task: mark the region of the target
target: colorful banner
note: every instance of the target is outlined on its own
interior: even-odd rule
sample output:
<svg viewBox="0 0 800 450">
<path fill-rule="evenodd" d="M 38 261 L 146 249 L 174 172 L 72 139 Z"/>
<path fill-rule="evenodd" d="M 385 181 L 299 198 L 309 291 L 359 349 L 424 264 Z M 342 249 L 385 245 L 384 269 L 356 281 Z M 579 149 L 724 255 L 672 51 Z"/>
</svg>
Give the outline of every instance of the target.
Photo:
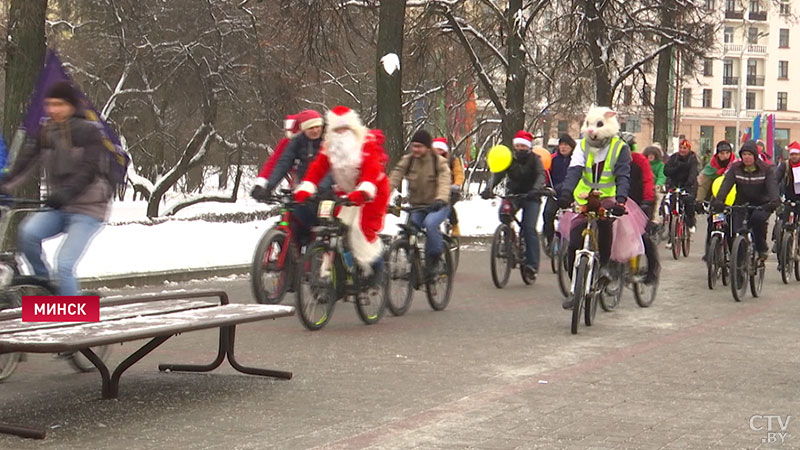
<svg viewBox="0 0 800 450">
<path fill-rule="evenodd" d="M 757 114 L 753 121 L 752 130 L 752 134 L 751 138 L 752 140 L 756 140 L 760 139 L 761 135 L 761 114 Z"/>
<path fill-rule="evenodd" d="M 766 151 L 771 161 L 776 162 L 776 159 L 773 157 L 774 153 L 774 138 L 775 118 L 774 114 L 767 115 L 766 141 Z"/>
</svg>

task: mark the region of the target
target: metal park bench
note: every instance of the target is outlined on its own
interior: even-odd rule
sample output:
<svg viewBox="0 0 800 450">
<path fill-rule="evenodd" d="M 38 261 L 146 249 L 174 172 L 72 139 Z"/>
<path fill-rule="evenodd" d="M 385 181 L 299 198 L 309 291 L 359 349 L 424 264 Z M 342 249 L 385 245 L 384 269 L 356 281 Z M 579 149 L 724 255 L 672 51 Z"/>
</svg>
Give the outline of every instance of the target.
<svg viewBox="0 0 800 450">
<path fill-rule="evenodd" d="M 101 302 L 99 322 L 78 323 L 58 322 L 21 322 L 21 309 L 0 311 L 0 354 L 17 352 L 36 353 L 54 353 L 79 351 L 97 367 L 102 379 L 102 398 L 109 399 L 118 397 L 120 376 L 129 368 L 171 337 L 179 334 L 197 330 L 220 328 L 217 359 L 206 365 L 159 364 L 159 371 L 207 372 L 220 366 L 226 357 L 233 368 L 242 373 L 286 379 L 293 377 L 291 372 L 254 368 L 241 365 L 234 356 L 235 325 L 294 315 L 294 307 L 276 305 L 230 304 L 226 293 L 222 291 L 196 291 L 109 299 Z M 112 372 L 90 348 L 144 339 L 150 340 L 124 360 Z M 43 439 L 45 436 L 45 429 L 14 425 L 0 424 L 0 433 Z M 214 297 L 219 301 L 208 301 Z"/>
</svg>

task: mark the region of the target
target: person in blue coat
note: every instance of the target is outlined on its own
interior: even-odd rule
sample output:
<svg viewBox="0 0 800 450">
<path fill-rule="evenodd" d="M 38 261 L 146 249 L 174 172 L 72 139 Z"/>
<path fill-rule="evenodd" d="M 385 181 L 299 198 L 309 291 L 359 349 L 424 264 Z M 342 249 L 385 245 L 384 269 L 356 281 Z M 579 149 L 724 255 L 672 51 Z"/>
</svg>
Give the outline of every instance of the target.
<svg viewBox="0 0 800 450">
<path fill-rule="evenodd" d="M 556 192 L 560 192 L 561 186 L 565 179 L 567 172 L 576 143 L 568 134 L 564 134 L 559 137 L 557 152 L 553 155 L 550 170 L 550 181 L 552 186 Z M 558 207 L 556 199 L 552 198 L 548 198 L 543 214 L 543 232 L 546 240 L 546 244 L 549 249 L 555 230 L 554 222 Z"/>
</svg>

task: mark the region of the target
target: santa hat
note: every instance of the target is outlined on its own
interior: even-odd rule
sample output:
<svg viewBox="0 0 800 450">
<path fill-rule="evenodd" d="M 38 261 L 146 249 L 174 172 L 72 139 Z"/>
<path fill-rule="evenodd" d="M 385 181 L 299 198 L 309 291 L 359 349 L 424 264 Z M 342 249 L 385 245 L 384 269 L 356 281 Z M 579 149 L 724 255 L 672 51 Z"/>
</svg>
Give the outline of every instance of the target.
<svg viewBox="0 0 800 450">
<path fill-rule="evenodd" d="M 793 141 L 788 147 L 788 151 L 790 155 L 793 154 L 800 154 L 800 145 L 797 141 Z"/>
<path fill-rule="evenodd" d="M 295 116 L 295 120 L 299 125 L 300 130 L 303 131 L 307 130 L 310 128 L 318 126 L 323 126 L 323 122 L 322 117 L 317 111 L 313 110 L 304 110 L 299 113 Z"/>
<path fill-rule="evenodd" d="M 530 149 L 533 144 L 533 135 L 527 131 L 521 130 L 516 133 L 516 134 L 513 140 L 514 145 L 520 144 L 524 145 Z"/>
<path fill-rule="evenodd" d="M 337 106 L 326 113 L 326 118 L 328 129 L 333 130 L 340 128 L 348 128 L 352 130 L 357 130 L 363 127 L 363 125 L 357 113 L 349 108 L 344 106 Z"/>
<path fill-rule="evenodd" d="M 284 121 L 284 128 L 285 134 L 287 138 L 291 138 L 298 134 L 301 131 L 299 122 L 297 120 L 297 115 L 287 115 Z"/>
<path fill-rule="evenodd" d="M 447 143 L 447 139 L 445 138 L 434 138 L 432 144 L 432 148 L 444 151 L 444 152 L 448 152 L 449 151 L 449 147 Z"/>
</svg>

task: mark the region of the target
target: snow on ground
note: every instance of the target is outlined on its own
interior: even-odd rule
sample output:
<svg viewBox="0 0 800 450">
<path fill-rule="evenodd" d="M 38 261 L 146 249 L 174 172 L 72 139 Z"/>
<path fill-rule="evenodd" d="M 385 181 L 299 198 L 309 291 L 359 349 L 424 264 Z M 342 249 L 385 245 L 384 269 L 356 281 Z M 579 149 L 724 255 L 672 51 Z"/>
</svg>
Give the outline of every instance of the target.
<svg viewBox="0 0 800 450">
<path fill-rule="evenodd" d="M 249 264 L 259 239 L 277 218 L 247 223 L 221 223 L 198 220 L 178 220 L 152 225 L 134 224 L 114 225 L 118 223 L 145 219 L 146 202 L 123 201 L 114 204 L 109 224 L 98 233 L 80 263 L 77 272 L 79 277 L 90 277 L 184 269 L 188 270 L 219 266 Z M 463 236 L 484 236 L 492 234 L 498 223 L 497 211 L 500 201 L 476 199 L 461 202 L 456 205 L 460 220 L 460 228 Z M 233 204 L 209 203 L 198 204 L 180 211 L 176 217 L 187 218 L 206 213 L 245 212 L 269 209 L 265 205 L 246 199 Z M 397 231 L 397 223 L 406 218 L 387 215 L 384 233 L 394 235 Z M 57 238 L 44 243 L 44 248 L 51 266 L 53 255 L 61 240 Z"/>
</svg>

